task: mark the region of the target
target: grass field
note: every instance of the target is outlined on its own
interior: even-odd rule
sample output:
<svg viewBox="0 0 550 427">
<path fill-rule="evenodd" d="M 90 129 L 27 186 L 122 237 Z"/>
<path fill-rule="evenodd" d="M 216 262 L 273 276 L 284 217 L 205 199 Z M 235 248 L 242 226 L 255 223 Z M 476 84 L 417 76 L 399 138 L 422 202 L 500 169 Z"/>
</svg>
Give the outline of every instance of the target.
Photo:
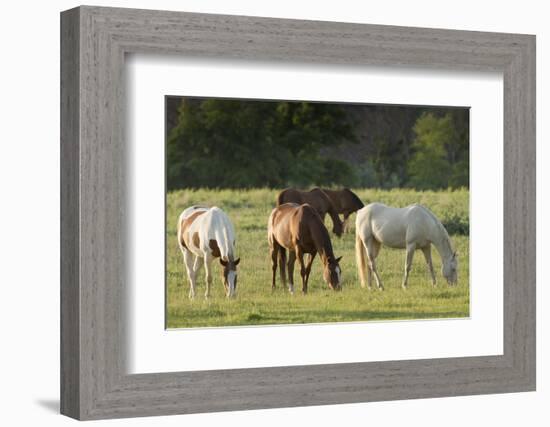
<svg viewBox="0 0 550 427">
<path fill-rule="evenodd" d="M 354 190 L 365 203 L 378 201 L 395 206 L 404 206 L 417 202 L 429 207 L 442 221 L 449 231 L 455 248 L 459 253 L 459 273 L 457 287 L 448 287 L 440 273 L 441 259 L 433 247 L 433 257 L 438 285 L 433 289 L 421 251 L 416 251 L 407 292 L 401 289 L 405 251 L 383 248 L 377 260 L 378 266 L 385 288 L 383 292 L 360 288 L 354 253 L 354 230 L 339 239 L 331 233 L 335 256 L 342 256 L 343 291 L 337 293 L 328 289 L 322 278 L 319 257 L 314 262 L 307 295 L 302 295 L 299 268 L 295 269 L 295 284 L 297 292 L 293 296 L 281 287 L 277 276 L 277 291 L 271 292 L 271 269 L 266 230 L 268 217 L 273 207 L 277 191 L 265 189 L 247 190 L 181 190 L 167 194 L 166 231 L 167 253 L 167 328 L 174 328 L 354 321 L 467 317 L 469 313 L 469 251 L 468 224 L 469 194 L 467 190 L 432 192 L 419 192 L 411 190 Z M 237 237 L 237 252 L 240 257 L 237 297 L 231 300 L 225 299 L 219 262 L 213 264 L 214 278 L 210 299 L 206 300 L 203 295 L 205 287 L 204 268 L 198 274 L 197 298 L 188 300 L 189 286 L 181 254 L 176 242 L 176 222 L 181 210 L 195 204 L 217 205 L 227 213 L 235 226 Z M 354 223 L 354 214 L 349 222 Z"/>
</svg>

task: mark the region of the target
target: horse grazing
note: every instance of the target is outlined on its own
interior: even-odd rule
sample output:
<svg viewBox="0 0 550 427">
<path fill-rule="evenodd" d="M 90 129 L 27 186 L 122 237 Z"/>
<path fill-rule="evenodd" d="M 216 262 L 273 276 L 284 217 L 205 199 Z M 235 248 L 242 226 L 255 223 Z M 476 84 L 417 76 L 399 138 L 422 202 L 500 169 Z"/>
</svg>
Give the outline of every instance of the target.
<svg viewBox="0 0 550 427">
<path fill-rule="evenodd" d="M 327 212 L 330 216 L 333 223 L 333 231 L 339 238 L 342 234 L 343 230 L 343 225 L 330 199 L 324 191 L 319 188 L 314 188 L 309 191 L 303 191 L 292 188 L 287 188 L 280 192 L 277 197 L 277 207 L 285 203 L 308 204 L 315 209 L 320 216 L 323 223 Z"/>
<path fill-rule="evenodd" d="M 349 217 L 352 214 L 365 206 L 356 194 L 347 188 L 339 190 L 322 189 L 329 198 L 338 214 L 343 214 L 343 227 L 344 231 L 347 229 Z"/>
<path fill-rule="evenodd" d="M 378 288 L 382 291 L 383 287 L 376 266 L 375 261 L 382 244 L 391 248 L 406 249 L 406 255 L 405 272 L 402 284 L 403 289 L 406 289 L 415 249 L 422 249 L 431 277 L 433 286 L 437 285 L 431 257 L 431 245 L 433 244 L 440 255 L 442 260 L 442 273 L 449 285 L 456 285 L 458 264 L 457 255 L 453 248 L 448 234 L 444 227 L 432 212 L 423 206 L 416 204 L 401 208 L 392 208 L 379 203 L 371 203 L 357 212 L 356 223 L 356 256 L 362 287 L 365 287 L 365 253 L 368 261 L 368 286 L 371 290 L 372 275 L 374 274 Z"/>
<path fill-rule="evenodd" d="M 294 292 L 293 274 L 295 262 L 297 258 L 301 267 L 302 287 L 303 294 L 307 293 L 308 281 L 313 261 L 318 252 L 323 264 L 323 278 L 332 290 L 341 290 L 341 270 L 339 264 L 341 257 L 335 258 L 329 234 L 317 211 L 307 204 L 284 203 L 272 210 L 268 222 L 268 240 L 272 264 L 272 289 L 275 289 L 275 279 L 278 260 L 280 264 L 280 275 L 284 287 L 286 287 L 286 279 L 285 266 L 287 262 L 288 269 L 289 291 Z M 303 258 L 306 253 L 310 255 L 306 265 Z M 288 263 L 285 256 L 287 248 L 289 252 Z"/>
<path fill-rule="evenodd" d="M 178 244 L 182 252 L 190 285 L 189 298 L 194 298 L 196 286 L 196 275 L 203 263 L 206 271 L 206 285 L 205 298 L 209 297 L 212 280 L 211 263 L 214 258 L 219 258 L 223 269 L 223 283 L 227 297 L 235 297 L 237 282 L 237 266 L 240 262 L 240 258 L 235 259 L 235 233 L 232 223 L 224 212 L 217 207 L 208 208 L 201 206 L 193 206 L 186 209 L 180 214 L 177 225 L 177 236 Z"/>
</svg>

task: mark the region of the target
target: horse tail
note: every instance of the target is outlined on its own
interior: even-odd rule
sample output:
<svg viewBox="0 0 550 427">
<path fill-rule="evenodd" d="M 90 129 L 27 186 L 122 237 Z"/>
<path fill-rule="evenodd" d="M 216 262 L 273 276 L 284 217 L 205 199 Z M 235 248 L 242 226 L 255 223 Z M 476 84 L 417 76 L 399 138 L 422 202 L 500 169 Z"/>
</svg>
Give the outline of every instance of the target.
<svg viewBox="0 0 550 427">
<path fill-rule="evenodd" d="M 361 287 L 365 288 L 366 278 L 366 256 L 365 258 L 366 253 L 364 245 L 360 236 L 356 229 L 356 243 L 355 247 L 356 257 L 356 261 L 358 268 L 359 275 L 360 277 Z"/>
</svg>

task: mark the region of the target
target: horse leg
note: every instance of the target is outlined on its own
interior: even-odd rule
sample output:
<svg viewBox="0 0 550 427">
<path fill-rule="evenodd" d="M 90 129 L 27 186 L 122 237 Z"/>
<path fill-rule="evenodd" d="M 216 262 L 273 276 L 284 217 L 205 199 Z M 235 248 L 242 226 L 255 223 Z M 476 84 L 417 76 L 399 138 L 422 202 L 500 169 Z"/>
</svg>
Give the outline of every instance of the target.
<svg viewBox="0 0 550 427">
<path fill-rule="evenodd" d="M 358 269 L 358 273 L 361 287 L 364 288 L 365 286 L 365 268 L 368 275 L 368 285 L 369 291 L 371 288 L 371 273 L 370 269 L 367 264 L 366 259 L 366 246 L 363 242 L 363 240 L 359 234 L 360 233 L 356 233 L 355 244 L 355 251 L 356 261 Z"/>
<path fill-rule="evenodd" d="M 306 267 L 308 263 L 312 262 L 312 259 L 313 255 L 311 254 L 304 254 L 305 263 Z"/>
<path fill-rule="evenodd" d="M 351 214 L 352 213 L 347 212 L 345 213 L 344 213 L 342 225 L 343 229 L 344 234 L 345 233 L 349 232 L 349 218 Z"/>
<path fill-rule="evenodd" d="M 276 277 L 277 265 L 279 246 L 276 242 L 273 242 L 273 246 L 270 249 L 271 254 L 272 270 L 272 290 L 275 290 L 276 286 Z"/>
<path fill-rule="evenodd" d="M 302 279 L 302 290 L 303 294 L 307 294 L 306 270 L 306 268 L 304 264 L 303 253 L 299 248 L 300 247 L 296 247 L 295 251 L 296 253 L 296 258 L 298 259 L 300 266 L 301 270 L 300 271 Z"/>
<path fill-rule="evenodd" d="M 212 257 L 210 256 L 205 256 L 204 259 L 205 274 L 206 278 L 206 282 L 205 299 L 209 298 L 210 294 L 210 290 L 212 282 L 212 272 L 211 267 Z M 200 264 L 199 267 L 200 269 Z"/>
<path fill-rule="evenodd" d="M 197 274 L 199 271 L 203 261 L 200 257 L 196 256 L 195 256 L 193 264 L 193 274 L 195 278 L 195 284 L 197 280 Z"/>
<path fill-rule="evenodd" d="M 289 283 L 288 288 L 290 293 L 293 294 L 294 292 L 294 286 L 293 279 L 294 267 L 296 259 L 296 255 L 294 251 L 289 251 L 288 261 L 287 263 L 288 277 Z"/>
<path fill-rule="evenodd" d="M 429 243 L 426 247 L 422 248 L 423 253 L 425 258 L 432 281 L 432 286 L 436 287 L 436 279 L 433 267 L 432 259 L 431 254 L 431 246 Z"/>
<path fill-rule="evenodd" d="M 372 278 L 373 274 L 371 269 L 370 266 L 367 265 L 367 286 L 369 290 L 372 290 Z"/>
<path fill-rule="evenodd" d="M 379 290 L 383 290 L 384 288 L 376 267 L 376 263 L 375 261 L 380 249 L 381 244 L 375 240 L 371 237 L 367 242 L 365 246 L 366 248 L 368 263 L 368 267 L 374 276 Z M 371 284 L 369 282 L 369 289 Z"/>
<path fill-rule="evenodd" d="M 373 260 L 376 260 L 380 252 L 381 246 L 382 246 L 381 243 L 375 240 L 373 240 Z M 379 290 L 383 290 L 383 285 L 382 287 L 381 281 L 377 272 L 376 274 L 378 278 L 377 281 L 377 285 L 379 289 Z"/>
<path fill-rule="evenodd" d="M 312 255 L 311 253 L 306 266 L 306 288 L 307 290 L 307 285 L 308 283 L 312 265 L 314 259 L 316 255 L 316 253 L 313 253 Z"/>
<path fill-rule="evenodd" d="M 202 261 L 197 255 L 194 260 L 193 267 L 193 271 L 196 277 L 197 274 L 200 269 L 200 268 L 202 264 Z"/>
<path fill-rule="evenodd" d="M 412 268 L 412 264 L 415 248 L 416 250 L 416 246 L 413 242 L 413 244 L 407 244 L 406 251 L 406 257 L 405 272 L 402 284 L 402 288 L 405 289 L 407 288 L 408 277 L 411 269 Z"/>
<path fill-rule="evenodd" d="M 194 268 L 194 262 L 193 255 L 187 248 L 182 250 L 184 261 L 186 267 L 188 279 L 190 284 L 189 299 L 193 299 L 195 295 L 195 289 L 196 285 L 195 278 L 196 278 Z"/>
<path fill-rule="evenodd" d="M 284 247 L 280 247 L 279 250 L 279 254 L 280 258 L 279 260 L 280 276 L 282 284 L 283 289 L 286 288 L 286 281 L 287 283 L 286 276 L 286 250 Z"/>
</svg>

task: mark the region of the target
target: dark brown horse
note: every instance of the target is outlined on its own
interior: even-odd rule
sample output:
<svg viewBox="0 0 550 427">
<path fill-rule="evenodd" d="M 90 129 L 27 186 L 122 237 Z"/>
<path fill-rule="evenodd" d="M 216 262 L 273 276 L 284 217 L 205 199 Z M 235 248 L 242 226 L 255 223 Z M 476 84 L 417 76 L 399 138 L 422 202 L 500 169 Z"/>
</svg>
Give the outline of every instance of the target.
<svg viewBox="0 0 550 427">
<path fill-rule="evenodd" d="M 359 198 L 357 195 L 347 188 L 340 190 L 336 190 L 322 189 L 331 201 L 335 209 L 338 214 L 343 214 L 344 217 L 343 222 L 343 226 L 344 230 L 347 228 L 349 216 L 353 213 L 357 211 L 365 206 L 363 202 Z"/>
<path fill-rule="evenodd" d="M 279 261 L 281 279 L 284 287 L 286 287 L 285 263 L 288 268 L 289 292 L 294 293 L 293 274 L 295 262 L 297 258 L 301 267 L 302 287 L 303 294 L 307 293 L 308 280 L 315 255 L 319 253 L 323 266 L 323 278 L 332 290 L 341 290 L 341 270 L 339 264 L 341 257 L 335 258 L 329 234 L 318 213 L 308 204 L 285 203 L 273 209 L 268 222 L 268 239 L 272 264 L 272 289 L 275 289 L 277 264 Z M 306 265 L 304 261 L 304 254 L 311 254 Z M 286 255 L 287 248 L 289 253 L 287 262 Z"/>
<path fill-rule="evenodd" d="M 337 212 L 330 199 L 324 191 L 318 188 L 314 188 L 309 191 L 303 191 L 292 188 L 287 188 L 279 193 L 277 197 L 277 207 L 285 203 L 308 204 L 315 209 L 320 216 L 323 223 L 327 212 L 330 216 L 333 223 L 333 231 L 339 238 L 342 234 L 343 230 L 343 224 L 339 217 Z"/>
</svg>

